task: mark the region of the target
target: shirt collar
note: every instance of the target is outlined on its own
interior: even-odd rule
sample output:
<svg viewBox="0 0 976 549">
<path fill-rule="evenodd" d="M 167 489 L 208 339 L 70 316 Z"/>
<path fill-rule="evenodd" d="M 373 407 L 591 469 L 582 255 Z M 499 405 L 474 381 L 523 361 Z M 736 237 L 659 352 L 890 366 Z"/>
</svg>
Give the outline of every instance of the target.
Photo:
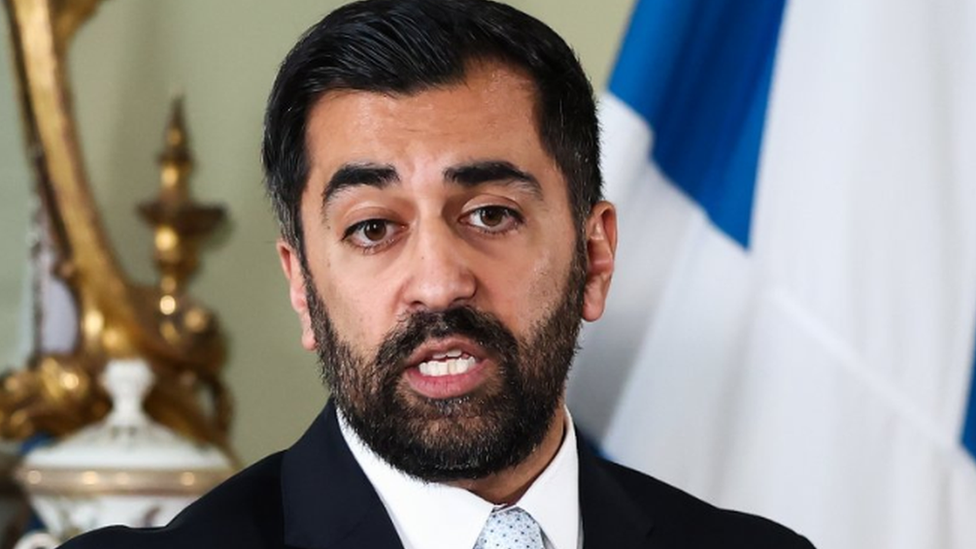
<svg viewBox="0 0 976 549">
<path fill-rule="evenodd" d="M 516 504 L 530 514 L 540 526 L 548 541 L 547 547 L 554 549 L 575 549 L 579 548 L 580 514 L 578 489 L 579 475 L 576 434 L 568 408 L 566 414 L 565 432 L 561 446 L 551 462 Z"/>
<path fill-rule="evenodd" d="M 402 473 L 374 454 L 358 436 L 339 412 L 338 418 L 341 432 L 356 460 L 376 490 L 400 537 L 405 549 L 455 549 L 459 547 L 473 547 L 494 505 L 466 490 L 442 484 L 424 482 Z M 578 461 L 575 431 L 568 410 L 566 410 L 566 427 L 562 443 L 554 458 L 516 504 L 532 516 L 544 533 L 549 549 L 578 549 L 580 518 L 578 491 Z"/>
</svg>

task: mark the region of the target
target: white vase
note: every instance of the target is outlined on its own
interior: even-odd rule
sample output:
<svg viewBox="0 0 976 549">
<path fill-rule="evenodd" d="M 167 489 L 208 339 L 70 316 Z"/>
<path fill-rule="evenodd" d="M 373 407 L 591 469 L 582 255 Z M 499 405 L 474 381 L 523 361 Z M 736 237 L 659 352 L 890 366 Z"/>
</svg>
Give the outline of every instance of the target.
<svg viewBox="0 0 976 549">
<path fill-rule="evenodd" d="M 114 360 L 106 366 L 101 382 L 112 397 L 113 409 L 103 421 L 92 425 L 57 443 L 30 451 L 14 475 L 29 494 L 30 501 L 48 529 L 44 535 L 27 534 L 16 549 L 34 549 L 56 545 L 45 545 L 100 527 L 119 524 L 136 527 L 160 526 L 166 524 L 181 510 L 211 488 L 231 475 L 233 468 L 227 456 L 216 447 L 191 441 L 150 419 L 143 410 L 142 401 L 153 382 L 153 374 L 144 360 Z"/>
</svg>

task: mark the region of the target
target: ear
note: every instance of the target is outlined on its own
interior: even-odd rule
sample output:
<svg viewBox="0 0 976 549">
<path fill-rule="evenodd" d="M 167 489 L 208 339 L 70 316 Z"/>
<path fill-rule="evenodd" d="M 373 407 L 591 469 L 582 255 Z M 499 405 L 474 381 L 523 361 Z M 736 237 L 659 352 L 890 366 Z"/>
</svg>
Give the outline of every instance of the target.
<svg viewBox="0 0 976 549">
<path fill-rule="evenodd" d="M 316 342 L 308 309 L 305 277 L 301 265 L 298 252 L 282 239 L 278 239 L 276 246 L 283 272 L 288 282 L 289 290 L 289 296 L 292 307 L 298 314 L 302 329 L 301 342 L 304 348 L 308 350 L 315 350 Z"/>
<path fill-rule="evenodd" d="M 613 272 L 617 237 L 617 223 L 615 207 L 610 202 L 602 201 L 594 205 L 586 222 L 586 251 L 588 260 L 585 286 L 584 291 L 583 318 L 588 321 L 594 321 L 600 318 L 603 314 Z"/>
</svg>

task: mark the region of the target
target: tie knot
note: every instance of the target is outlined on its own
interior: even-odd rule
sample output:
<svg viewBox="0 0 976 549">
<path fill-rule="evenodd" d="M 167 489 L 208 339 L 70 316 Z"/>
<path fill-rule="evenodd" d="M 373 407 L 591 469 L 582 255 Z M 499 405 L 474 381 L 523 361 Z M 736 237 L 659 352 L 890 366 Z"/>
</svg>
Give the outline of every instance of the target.
<svg viewBox="0 0 976 549">
<path fill-rule="evenodd" d="M 475 545 L 475 549 L 544 549 L 540 527 L 530 515 L 519 507 L 510 507 L 493 511 L 490 515 Z"/>
</svg>

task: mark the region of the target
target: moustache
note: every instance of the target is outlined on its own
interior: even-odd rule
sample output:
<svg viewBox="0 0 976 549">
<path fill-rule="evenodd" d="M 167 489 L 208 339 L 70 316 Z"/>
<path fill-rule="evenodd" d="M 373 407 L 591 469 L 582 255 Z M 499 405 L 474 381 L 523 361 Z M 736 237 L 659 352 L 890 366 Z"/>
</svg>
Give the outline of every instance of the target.
<svg viewBox="0 0 976 549">
<path fill-rule="evenodd" d="M 407 360 L 419 346 L 431 339 L 441 339 L 452 336 L 461 336 L 472 340 L 503 363 L 513 364 L 517 362 L 519 350 L 518 340 L 510 330 L 495 316 L 468 306 L 462 306 L 438 312 L 422 311 L 414 313 L 402 321 L 388 333 L 377 351 L 374 363 L 398 371 L 405 369 Z"/>
</svg>

